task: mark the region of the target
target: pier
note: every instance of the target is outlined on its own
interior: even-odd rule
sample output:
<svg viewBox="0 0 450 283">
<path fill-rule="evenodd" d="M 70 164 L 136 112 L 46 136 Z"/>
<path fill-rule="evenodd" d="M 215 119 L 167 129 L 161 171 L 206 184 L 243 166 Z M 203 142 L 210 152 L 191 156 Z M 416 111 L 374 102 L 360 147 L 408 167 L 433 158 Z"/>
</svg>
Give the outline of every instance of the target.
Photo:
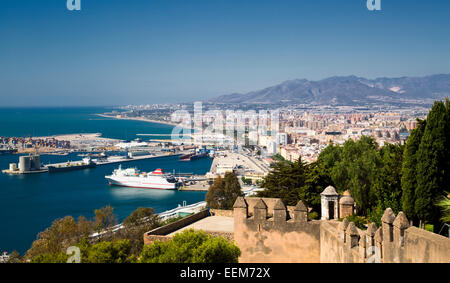
<svg viewBox="0 0 450 283">
<path fill-rule="evenodd" d="M 30 157 L 21 156 L 19 162 L 19 169 L 15 163 L 10 164 L 10 168 L 8 169 L 2 170 L 2 173 L 7 174 L 13 174 L 17 175 L 22 174 L 28 174 L 45 173 L 49 171 L 48 168 L 49 166 L 58 168 L 65 166 L 69 163 L 76 164 L 84 161 L 68 161 L 60 163 L 47 164 L 42 166 L 39 164 L 34 167 L 29 165 L 30 161 L 28 160 Z M 132 157 L 124 156 L 109 156 L 104 158 L 103 160 L 99 159 L 92 159 L 96 166 L 106 165 L 111 164 L 117 164 L 127 162 L 142 160 L 159 158 L 173 156 L 179 156 L 185 153 L 180 151 L 180 153 L 160 154 L 155 154 L 139 156 Z M 192 173 L 185 173 L 187 174 L 182 176 L 192 176 Z"/>
<path fill-rule="evenodd" d="M 93 160 L 97 165 L 97 166 L 110 164 L 114 164 L 118 163 L 135 161 L 140 160 L 151 159 L 164 157 L 175 156 L 179 156 L 183 153 L 178 153 L 176 154 L 170 154 L 150 155 L 138 156 L 134 157 L 118 156 L 111 156 L 107 158 L 107 160 L 102 161 L 104 160 L 93 159 Z"/>
</svg>

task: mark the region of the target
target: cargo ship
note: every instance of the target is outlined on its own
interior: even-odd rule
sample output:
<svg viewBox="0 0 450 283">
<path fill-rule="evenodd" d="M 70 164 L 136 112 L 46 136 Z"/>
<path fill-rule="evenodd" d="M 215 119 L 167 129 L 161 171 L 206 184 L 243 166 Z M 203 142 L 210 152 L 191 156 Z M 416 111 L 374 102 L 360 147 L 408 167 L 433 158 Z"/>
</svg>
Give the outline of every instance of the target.
<svg viewBox="0 0 450 283">
<path fill-rule="evenodd" d="M 168 190 L 174 190 L 179 188 L 182 183 L 176 178 L 172 175 L 163 173 L 162 169 L 157 169 L 151 173 L 141 172 L 135 168 L 122 169 L 119 164 L 119 168 L 113 171 L 112 175 L 106 176 L 105 177 L 108 181 L 110 185 L 139 188 L 155 189 Z"/>
<path fill-rule="evenodd" d="M 195 156 L 195 153 L 192 153 L 188 154 L 180 156 L 179 160 L 182 161 L 190 161 L 190 159 L 194 154 Z"/>
<path fill-rule="evenodd" d="M 182 161 L 192 161 L 203 158 L 208 157 L 209 157 L 209 153 L 207 151 L 203 150 L 199 150 L 198 152 L 195 152 L 180 156 L 179 160 Z"/>
<path fill-rule="evenodd" d="M 65 172 L 77 170 L 88 169 L 96 167 L 96 163 L 94 162 L 89 158 L 84 158 L 82 161 L 78 162 L 70 162 L 59 164 L 49 165 L 47 166 L 49 174 L 50 173 L 52 173 Z"/>
<path fill-rule="evenodd" d="M 194 154 L 194 155 L 190 157 L 190 161 L 191 161 L 203 158 L 209 157 L 209 154 L 206 152 L 199 152 L 201 153 Z"/>
<path fill-rule="evenodd" d="M 0 148 L 0 155 L 5 154 L 5 155 L 8 154 L 14 154 L 18 152 L 18 150 L 17 149 L 7 148 Z"/>
</svg>

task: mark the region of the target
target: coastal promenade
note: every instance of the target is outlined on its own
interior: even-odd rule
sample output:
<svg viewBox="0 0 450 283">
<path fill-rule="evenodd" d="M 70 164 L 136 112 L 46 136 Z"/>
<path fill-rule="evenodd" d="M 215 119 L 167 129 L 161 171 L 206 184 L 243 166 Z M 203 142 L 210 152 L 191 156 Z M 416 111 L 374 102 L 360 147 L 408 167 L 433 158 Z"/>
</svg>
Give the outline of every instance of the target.
<svg viewBox="0 0 450 283">
<path fill-rule="evenodd" d="M 132 120 L 146 122 L 152 123 L 163 124 L 173 126 L 178 126 L 178 124 L 173 122 L 166 121 L 160 120 L 155 120 L 142 117 L 129 117 L 123 116 L 119 114 L 114 115 L 106 114 L 96 114 L 101 117 L 108 118 L 123 120 Z"/>
</svg>

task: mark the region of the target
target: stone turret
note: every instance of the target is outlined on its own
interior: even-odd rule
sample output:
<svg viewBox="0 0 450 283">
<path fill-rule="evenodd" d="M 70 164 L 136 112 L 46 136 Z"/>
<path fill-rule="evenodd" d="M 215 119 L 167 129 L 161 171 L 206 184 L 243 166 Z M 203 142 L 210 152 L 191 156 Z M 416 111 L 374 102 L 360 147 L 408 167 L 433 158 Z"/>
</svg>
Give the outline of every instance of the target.
<svg viewBox="0 0 450 283">
<path fill-rule="evenodd" d="M 328 186 L 321 194 L 321 211 L 322 215 L 321 219 L 323 220 L 338 219 L 339 217 L 338 205 L 339 201 L 339 196 L 334 187 L 330 186 Z"/>
<path fill-rule="evenodd" d="M 409 229 L 409 224 L 408 220 L 403 212 L 399 212 L 393 223 L 394 231 L 394 242 L 401 247 L 404 246 L 404 232 L 408 227 Z"/>
<path fill-rule="evenodd" d="M 299 200 L 299 201 L 295 207 L 294 212 L 294 221 L 297 222 L 307 222 L 308 220 L 308 210 L 307 208 L 301 200 Z"/>
<path fill-rule="evenodd" d="M 240 222 L 245 221 L 246 218 L 247 220 L 248 214 L 248 205 L 244 198 L 245 197 L 238 197 L 235 202 L 233 206 L 234 214 L 235 221 L 239 221 Z"/>
<path fill-rule="evenodd" d="M 378 251 L 378 252 L 380 259 L 382 258 L 383 254 L 383 230 L 381 227 L 376 231 L 374 239 L 375 241 L 375 246 Z"/>
<path fill-rule="evenodd" d="M 287 219 L 287 214 L 286 207 L 283 202 L 279 199 L 275 202 L 273 209 L 273 220 L 276 222 L 281 223 Z"/>
<path fill-rule="evenodd" d="M 338 229 L 340 234 L 340 238 L 342 239 L 345 244 L 346 241 L 346 231 L 349 224 L 349 220 L 348 222 L 347 218 L 344 218 L 342 222 L 339 224 Z"/>
<path fill-rule="evenodd" d="M 355 225 L 355 223 L 351 222 L 350 222 L 346 230 L 346 245 L 350 248 L 352 248 L 358 246 L 359 240 L 359 233 Z"/>
<path fill-rule="evenodd" d="M 255 221 L 262 222 L 266 221 L 267 217 L 267 206 L 263 200 L 261 199 L 259 199 L 255 205 L 254 208 L 254 212 L 253 217 Z"/>
<path fill-rule="evenodd" d="M 375 246 L 375 234 L 377 230 L 377 227 L 375 223 L 370 223 L 372 224 L 369 224 L 368 228 L 366 231 L 366 237 L 367 247 L 371 247 Z"/>
<path fill-rule="evenodd" d="M 360 257 L 364 262 L 364 258 L 365 260 L 367 253 L 366 255 L 367 239 L 366 241 L 367 236 L 365 232 L 363 231 L 361 231 L 359 237 L 360 237 L 359 240 L 358 246 L 359 244 L 359 251 Z"/>
<path fill-rule="evenodd" d="M 355 202 L 351 195 L 349 191 L 345 191 L 343 195 L 339 200 L 339 216 L 340 218 L 344 218 L 354 214 L 354 204 Z"/>
<path fill-rule="evenodd" d="M 392 209 L 391 208 L 387 208 L 384 213 L 381 220 L 382 222 L 382 226 L 383 236 L 384 240 L 388 242 L 392 242 L 393 240 L 393 223 L 395 219 L 395 215 Z"/>
</svg>

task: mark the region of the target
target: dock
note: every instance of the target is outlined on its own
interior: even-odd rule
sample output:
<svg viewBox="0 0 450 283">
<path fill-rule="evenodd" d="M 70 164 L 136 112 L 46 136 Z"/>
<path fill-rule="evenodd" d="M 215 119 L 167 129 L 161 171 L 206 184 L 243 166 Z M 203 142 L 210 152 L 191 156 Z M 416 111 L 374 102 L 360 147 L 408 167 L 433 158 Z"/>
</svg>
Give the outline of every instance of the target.
<svg viewBox="0 0 450 283">
<path fill-rule="evenodd" d="M 36 170 L 26 171 L 12 170 L 8 169 L 2 170 L 2 173 L 5 174 L 13 174 L 17 175 L 26 174 L 32 174 L 47 173 L 48 171 L 48 169 L 44 168 L 46 169 Z"/>
<path fill-rule="evenodd" d="M 110 156 L 106 158 L 106 160 L 91 159 L 97 166 L 115 164 L 126 162 L 127 162 L 150 159 L 166 157 L 173 156 L 178 156 L 182 154 L 163 154 L 159 155 L 146 155 L 134 157 L 120 156 Z M 64 163 L 58 163 L 44 165 L 47 167 L 48 166 L 52 166 L 56 167 L 67 164 L 67 162 L 62 162 Z M 67 161 L 71 163 L 76 163 L 81 161 Z"/>
<path fill-rule="evenodd" d="M 97 159 L 93 159 L 93 160 L 97 165 L 98 166 L 111 164 L 115 164 L 124 162 L 128 162 L 140 160 L 152 159 L 166 157 L 175 156 L 179 156 L 182 154 L 180 153 L 178 154 L 170 154 L 152 155 L 148 155 L 132 157 L 120 156 L 111 156 L 107 158 L 108 159 L 104 161 L 100 161 Z"/>
<path fill-rule="evenodd" d="M 111 164 L 115 164 L 134 161 L 160 158 L 164 157 L 177 156 L 184 154 L 184 152 L 179 152 L 181 153 L 157 154 L 147 155 L 131 157 L 125 156 L 111 156 L 107 157 L 103 160 L 95 159 L 91 160 L 98 166 Z M 20 170 L 15 166 L 11 165 L 9 169 L 2 170 L 1 172 L 5 174 L 13 174 L 17 175 L 26 174 L 31 174 L 44 173 L 49 172 L 48 168 L 49 166 L 58 167 L 66 165 L 68 163 L 78 163 L 82 161 L 65 161 L 67 162 L 48 164 L 42 166 L 38 165 L 35 169 L 29 171 L 29 166 L 24 170 Z"/>
</svg>

